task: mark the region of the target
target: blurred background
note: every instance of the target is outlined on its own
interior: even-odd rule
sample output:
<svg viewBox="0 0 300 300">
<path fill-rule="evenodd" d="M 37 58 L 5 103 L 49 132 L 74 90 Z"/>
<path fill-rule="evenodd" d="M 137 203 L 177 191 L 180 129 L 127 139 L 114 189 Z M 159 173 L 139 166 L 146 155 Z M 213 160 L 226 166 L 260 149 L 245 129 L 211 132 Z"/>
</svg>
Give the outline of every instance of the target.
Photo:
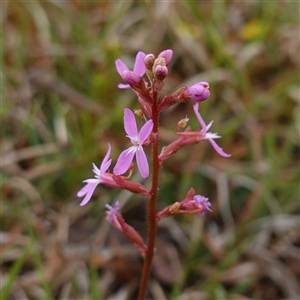
<svg viewBox="0 0 300 300">
<path fill-rule="evenodd" d="M 143 261 L 136 249 L 106 222 L 104 204 L 120 199 L 124 219 L 146 238 L 145 199 L 127 192 L 98 186 L 91 201 L 82 208 L 76 194 L 83 185 L 82 181 L 92 177 L 92 163 L 100 164 L 107 150 L 107 142 L 112 144 L 113 166 L 121 151 L 129 146 L 123 127 L 123 108 L 140 108 L 132 90 L 118 90 L 117 85 L 121 80 L 115 68 L 115 59 L 120 58 L 131 67 L 138 51 L 158 55 L 162 50 L 173 49 L 174 55 L 162 97 L 180 87 L 205 80 L 210 83 L 211 97 L 199 106 L 205 122 L 215 120 L 211 130 L 223 136 L 217 142 L 232 158 L 221 158 L 207 142 L 185 148 L 165 162 L 161 173 L 158 209 L 183 199 L 190 187 L 211 200 L 213 211 L 202 215 L 182 215 L 159 222 L 156 254 L 147 299 L 217 300 L 270 299 L 297 299 L 299 292 L 300 266 L 299 192 L 299 3 L 290 1 L 61 1 L 6 1 L 1 4 L 3 66 L 2 70 L 1 139 L 1 299 L 135 299 Z M 190 117 L 189 124 L 197 131 L 199 124 L 193 113 L 191 101 L 176 106 L 161 114 L 161 147 L 176 139 L 175 130 L 178 121 L 186 116 Z M 150 179 L 143 181 L 135 171 L 132 179 L 149 186 Z"/>
</svg>

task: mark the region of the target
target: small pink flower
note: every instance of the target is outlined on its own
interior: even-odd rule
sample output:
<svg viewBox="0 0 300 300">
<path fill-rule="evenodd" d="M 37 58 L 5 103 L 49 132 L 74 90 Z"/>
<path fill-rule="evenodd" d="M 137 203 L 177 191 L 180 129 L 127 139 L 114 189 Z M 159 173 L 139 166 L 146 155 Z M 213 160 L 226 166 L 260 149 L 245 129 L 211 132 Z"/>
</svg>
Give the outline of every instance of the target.
<svg viewBox="0 0 300 300">
<path fill-rule="evenodd" d="M 121 230 L 121 226 L 119 222 L 117 217 L 119 213 L 120 207 L 119 201 L 117 200 L 114 205 L 115 206 L 109 206 L 111 205 L 107 204 L 105 206 L 107 210 L 107 220 L 115 227 L 120 230 Z"/>
<path fill-rule="evenodd" d="M 204 215 L 204 214 L 207 210 L 211 211 L 210 206 L 211 208 L 211 203 L 209 202 L 209 198 L 205 198 L 204 196 L 199 195 L 195 195 L 194 198 L 194 200 L 196 204 L 199 209 L 202 207 L 203 210 L 201 214 Z"/>
<path fill-rule="evenodd" d="M 122 175 L 128 170 L 131 163 L 135 154 L 139 171 L 142 177 L 145 178 L 149 176 L 149 168 L 147 158 L 143 149 L 143 145 L 151 133 L 153 128 L 153 122 L 151 119 L 146 122 L 138 133 L 136 121 L 133 113 L 130 109 L 126 108 L 124 110 L 124 127 L 128 137 L 133 145 L 121 153 L 116 164 L 113 171 L 115 175 Z"/>
<path fill-rule="evenodd" d="M 200 213 L 202 216 L 207 210 L 211 211 L 210 206 L 211 208 L 211 202 L 210 204 L 209 199 L 201 195 L 195 195 L 195 191 L 192 187 L 188 192 L 185 198 L 185 199 L 180 202 L 176 202 L 166 207 L 162 210 L 157 213 L 156 216 L 157 220 L 175 215 L 182 214 L 182 213 L 191 214 L 195 214 Z"/>
<path fill-rule="evenodd" d="M 80 206 L 83 206 L 88 203 L 92 196 L 92 195 L 98 184 L 106 184 L 110 186 L 115 184 L 114 180 L 112 178 L 111 174 L 106 173 L 107 169 L 110 167 L 111 163 L 111 159 L 109 159 L 109 158 L 111 151 L 111 146 L 112 145 L 108 144 L 108 150 L 99 168 L 93 163 L 93 171 L 95 174 L 95 178 L 89 179 L 82 181 L 87 183 L 77 194 L 78 197 L 82 197 L 85 196 L 83 200 L 80 204 Z"/>
<path fill-rule="evenodd" d="M 206 82 L 199 82 L 191 86 L 187 89 L 188 96 L 194 101 L 198 102 L 203 101 L 209 98 L 210 94 L 209 88 L 209 84 Z"/>
<path fill-rule="evenodd" d="M 204 214 L 207 210 L 211 211 L 210 206 L 211 208 L 211 203 L 209 202 L 209 198 L 207 198 L 201 195 L 194 195 L 193 199 L 192 200 L 184 201 L 182 203 L 182 209 L 186 209 L 190 211 L 195 213 L 200 211 L 201 215 L 205 215 Z"/>
<path fill-rule="evenodd" d="M 193 107 L 195 113 L 197 117 L 202 128 L 198 133 L 198 135 L 200 138 L 200 140 L 208 140 L 211 144 L 215 150 L 218 154 L 224 157 L 230 157 L 231 155 L 224 152 L 222 148 L 219 146 L 217 144 L 214 140 L 215 139 L 220 138 L 222 137 L 215 133 L 213 133 L 207 132 L 211 126 L 213 122 L 212 120 L 207 126 L 206 124 L 202 118 L 198 110 L 199 105 L 197 102 Z"/>
<path fill-rule="evenodd" d="M 135 65 L 134 63 L 133 73 L 137 76 L 141 78 L 145 73 L 146 71 L 145 62 L 144 64 L 144 59 L 146 55 L 144 52 L 138 52 L 136 56 Z M 129 73 L 125 72 L 125 74 L 124 75 L 124 71 L 129 71 L 128 67 L 124 64 L 122 60 L 118 59 L 115 61 L 116 67 L 118 72 L 125 82 L 129 82 L 127 81 L 128 79 Z M 130 85 L 128 84 L 118 84 L 118 87 L 121 89 L 125 89 L 130 88 Z M 133 75 L 131 73 L 130 77 L 132 80 Z M 137 81 L 136 77 L 135 80 L 136 81 Z"/>
</svg>

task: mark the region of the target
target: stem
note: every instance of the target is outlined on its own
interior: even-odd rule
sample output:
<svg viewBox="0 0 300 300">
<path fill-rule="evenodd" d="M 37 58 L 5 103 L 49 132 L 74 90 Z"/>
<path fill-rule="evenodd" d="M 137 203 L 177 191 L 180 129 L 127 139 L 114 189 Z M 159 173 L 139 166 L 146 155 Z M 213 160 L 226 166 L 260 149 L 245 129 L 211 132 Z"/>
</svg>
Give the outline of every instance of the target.
<svg viewBox="0 0 300 300">
<path fill-rule="evenodd" d="M 153 96 L 152 112 L 153 128 L 153 132 L 156 136 L 152 146 L 152 173 L 153 171 L 152 179 L 152 183 L 151 194 L 149 198 L 147 203 L 148 221 L 148 245 L 147 243 L 148 250 L 145 255 L 143 268 L 139 291 L 138 300 L 144 300 L 146 293 L 150 274 L 152 262 L 154 254 L 155 249 L 156 233 L 157 222 L 156 217 L 156 206 L 158 190 L 158 182 L 160 167 L 158 156 L 159 156 L 158 126 L 159 122 L 159 114 L 157 105 L 158 95 L 154 91 Z"/>
</svg>

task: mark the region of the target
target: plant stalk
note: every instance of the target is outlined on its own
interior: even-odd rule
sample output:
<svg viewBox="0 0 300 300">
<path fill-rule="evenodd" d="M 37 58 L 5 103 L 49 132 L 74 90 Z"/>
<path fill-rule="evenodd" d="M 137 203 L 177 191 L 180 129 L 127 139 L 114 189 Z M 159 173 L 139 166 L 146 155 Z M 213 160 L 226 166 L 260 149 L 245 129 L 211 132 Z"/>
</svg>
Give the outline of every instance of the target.
<svg viewBox="0 0 300 300">
<path fill-rule="evenodd" d="M 158 97 L 157 93 L 153 93 L 152 113 L 153 127 L 153 132 L 156 136 L 156 137 L 152 145 L 152 184 L 151 193 L 147 203 L 148 231 L 148 241 L 147 245 L 148 249 L 145 256 L 138 297 L 138 300 L 144 300 L 146 293 L 151 270 L 152 262 L 155 250 L 156 232 L 157 225 L 156 214 L 156 206 L 158 191 L 158 183 L 160 167 L 158 156 L 159 156 L 159 149 L 158 128 L 159 122 L 158 101 Z"/>
</svg>

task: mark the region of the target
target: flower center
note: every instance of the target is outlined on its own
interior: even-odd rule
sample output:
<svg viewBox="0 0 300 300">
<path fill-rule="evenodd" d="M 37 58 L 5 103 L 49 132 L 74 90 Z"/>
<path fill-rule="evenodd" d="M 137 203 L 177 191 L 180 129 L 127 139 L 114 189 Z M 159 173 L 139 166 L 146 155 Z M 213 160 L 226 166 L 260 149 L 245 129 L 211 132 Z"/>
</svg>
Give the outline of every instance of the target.
<svg viewBox="0 0 300 300">
<path fill-rule="evenodd" d="M 133 145 L 138 147 L 141 146 L 141 143 L 139 139 L 137 138 L 131 138 L 131 142 Z"/>
</svg>

